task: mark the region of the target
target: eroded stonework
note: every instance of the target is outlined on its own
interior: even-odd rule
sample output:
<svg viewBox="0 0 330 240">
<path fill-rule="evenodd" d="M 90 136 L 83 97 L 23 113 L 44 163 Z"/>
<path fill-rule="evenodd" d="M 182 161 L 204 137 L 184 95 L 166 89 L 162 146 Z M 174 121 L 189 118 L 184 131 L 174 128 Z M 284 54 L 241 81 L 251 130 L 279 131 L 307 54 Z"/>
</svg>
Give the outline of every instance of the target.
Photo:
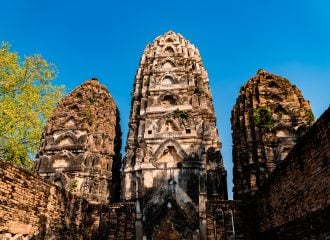
<svg viewBox="0 0 330 240">
<path fill-rule="evenodd" d="M 276 168 L 277 164 L 283 160 L 296 143 L 297 138 L 303 135 L 314 120 L 313 114 L 311 110 L 309 102 L 304 99 L 299 89 L 293 85 L 285 78 L 268 73 L 263 70 L 259 70 L 256 76 L 249 80 L 241 89 L 232 113 L 231 121 L 232 123 L 234 175 L 234 199 L 243 199 L 249 196 L 258 189 L 269 175 Z"/>
<path fill-rule="evenodd" d="M 330 239 L 330 144 L 330 108 L 310 127 L 314 120 L 308 101 L 304 100 L 300 91 L 286 79 L 261 70 L 242 87 L 232 114 L 235 197 L 243 200 L 227 200 L 226 176 L 220 152 L 221 145 L 215 125 L 215 117 L 206 72 L 203 66 L 197 49 L 180 35 L 169 31 L 148 45 L 142 57 L 135 79 L 130 122 L 122 176 L 122 202 L 109 202 L 110 197 L 114 200 L 118 195 L 120 159 L 120 133 L 118 111 L 107 89 L 94 80 L 88 81 L 74 91 L 61 102 L 48 123 L 42 139 L 34 170 L 42 177 L 16 167 L 0 158 L 0 239 L 69 240 L 121 239 L 126 240 L 164 239 L 179 240 L 184 239 L 233 240 L 279 239 L 283 240 L 302 239 L 307 240 Z"/>
<path fill-rule="evenodd" d="M 216 122 L 207 74 L 198 51 L 193 45 L 179 34 L 170 31 L 165 34 L 156 38 L 153 43 L 147 46 L 141 58 L 139 67 L 135 77 L 128 136 L 124 161 L 122 196 L 124 200 L 137 201 L 138 208 L 137 215 L 143 227 L 140 232 L 149 239 L 164 239 L 165 235 L 171 239 L 193 239 L 206 238 L 206 215 L 205 202 L 209 199 L 227 199 L 226 172 L 224 168 L 220 151 L 221 145 L 216 127 Z"/>
<path fill-rule="evenodd" d="M 41 141 L 40 149 L 38 153 L 34 171 L 45 179 L 93 202 L 100 202 L 105 203 L 109 202 L 110 197 L 114 200 L 118 199 L 120 182 L 120 161 L 121 135 L 119 123 L 119 114 L 116 106 L 108 90 L 95 79 L 86 82 L 82 85 L 74 90 L 60 102 L 53 115 L 48 122 Z"/>
</svg>

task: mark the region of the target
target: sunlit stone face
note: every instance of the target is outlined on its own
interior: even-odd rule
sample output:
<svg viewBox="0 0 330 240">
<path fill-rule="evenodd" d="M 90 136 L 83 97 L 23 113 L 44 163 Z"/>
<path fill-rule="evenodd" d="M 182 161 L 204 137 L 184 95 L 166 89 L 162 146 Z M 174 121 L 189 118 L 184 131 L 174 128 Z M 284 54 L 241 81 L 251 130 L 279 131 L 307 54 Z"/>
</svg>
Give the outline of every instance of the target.
<svg viewBox="0 0 330 240">
<path fill-rule="evenodd" d="M 93 202 L 99 202 L 108 203 L 111 197 L 119 199 L 120 143 L 119 121 L 117 114 L 117 108 L 107 89 L 95 79 L 86 82 L 76 89 L 63 99 L 55 110 L 53 115 L 48 122 L 44 133 L 35 167 L 35 172 L 48 180 Z M 118 186 L 114 191 L 111 185 L 114 181 Z"/>
<path fill-rule="evenodd" d="M 170 32 L 156 38 L 153 44 L 147 46 L 141 58 L 140 64 L 135 77 L 128 136 L 124 161 L 122 191 L 124 200 L 131 200 L 141 202 L 142 210 L 144 231 L 150 239 L 156 239 L 171 230 L 173 235 L 181 237 L 185 235 L 173 226 L 177 226 L 174 212 L 185 212 L 187 217 L 183 217 L 181 223 L 187 227 L 188 236 L 199 236 L 198 231 L 199 216 L 205 212 L 205 204 L 208 194 L 224 200 L 227 196 L 226 183 L 226 172 L 223 167 L 220 151 L 220 140 L 216 129 L 215 116 L 208 81 L 207 73 L 202 64 L 202 61 L 197 48 L 179 34 Z M 155 219 L 154 215 L 158 211 L 163 212 Z M 158 224 L 165 221 L 168 225 Z"/>
</svg>

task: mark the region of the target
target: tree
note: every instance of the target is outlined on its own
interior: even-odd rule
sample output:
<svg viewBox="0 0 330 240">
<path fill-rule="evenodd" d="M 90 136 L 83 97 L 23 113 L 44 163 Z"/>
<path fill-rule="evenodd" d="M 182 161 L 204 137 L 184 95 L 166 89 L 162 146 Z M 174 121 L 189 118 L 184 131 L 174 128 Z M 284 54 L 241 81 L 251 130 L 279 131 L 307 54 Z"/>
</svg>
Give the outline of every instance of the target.
<svg viewBox="0 0 330 240">
<path fill-rule="evenodd" d="M 49 63 L 39 55 L 26 56 L 22 62 L 17 53 L 11 51 L 9 43 L 2 43 L 0 50 L 0 157 L 21 167 L 27 168 L 31 168 L 32 164 L 32 159 L 35 155 L 38 148 L 42 132 L 48 119 L 59 100 L 63 96 L 64 90 L 64 86 L 56 86 L 52 85 L 52 81 L 56 76 L 56 70 L 55 66 Z"/>
</svg>

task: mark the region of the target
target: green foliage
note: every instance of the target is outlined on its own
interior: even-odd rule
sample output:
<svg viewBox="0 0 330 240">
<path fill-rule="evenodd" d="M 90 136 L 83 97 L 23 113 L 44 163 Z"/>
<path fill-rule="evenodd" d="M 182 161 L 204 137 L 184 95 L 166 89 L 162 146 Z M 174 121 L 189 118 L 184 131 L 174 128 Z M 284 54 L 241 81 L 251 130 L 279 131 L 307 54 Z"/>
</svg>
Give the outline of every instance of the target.
<svg viewBox="0 0 330 240">
<path fill-rule="evenodd" d="M 189 117 L 189 113 L 187 111 L 176 109 L 174 112 L 174 116 L 181 119 L 182 120 L 187 120 Z"/>
<path fill-rule="evenodd" d="M 263 107 L 257 108 L 255 111 L 255 125 L 257 126 L 264 127 L 268 130 L 270 131 L 272 130 L 274 126 L 274 122 L 272 116 L 272 112 L 270 108 L 265 106 Z"/>
<path fill-rule="evenodd" d="M 85 119 L 90 126 L 93 124 L 93 117 L 92 112 L 90 108 L 87 108 L 83 109 L 80 113 L 81 117 L 85 118 Z"/>
<path fill-rule="evenodd" d="M 58 87 L 52 85 L 51 82 L 56 76 L 56 69 L 39 55 L 26 56 L 22 62 L 17 53 L 11 52 L 9 43 L 2 43 L 0 50 L 0 145 L 0 157 L 17 165 L 26 168 L 30 168 L 32 164 L 31 160 L 37 150 L 43 129 L 54 108 L 59 100 L 63 95 L 64 89 L 62 86 Z"/>
<path fill-rule="evenodd" d="M 144 83 L 145 86 L 149 86 L 150 82 L 150 77 L 147 79 L 146 80 Z"/>
<path fill-rule="evenodd" d="M 305 111 L 306 120 L 308 125 L 312 124 L 315 120 L 314 114 L 313 113 L 311 109 L 309 109 Z"/>
<path fill-rule="evenodd" d="M 95 102 L 95 98 L 92 94 L 91 96 L 88 97 L 90 98 L 88 98 L 91 104 L 93 104 Z"/>
<path fill-rule="evenodd" d="M 74 179 L 70 181 L 69 189 L 72 193 L 75 189 L 76 191 L 76 189 L 78 185 L 78 181 L 75 179 Z"/>
</svg>

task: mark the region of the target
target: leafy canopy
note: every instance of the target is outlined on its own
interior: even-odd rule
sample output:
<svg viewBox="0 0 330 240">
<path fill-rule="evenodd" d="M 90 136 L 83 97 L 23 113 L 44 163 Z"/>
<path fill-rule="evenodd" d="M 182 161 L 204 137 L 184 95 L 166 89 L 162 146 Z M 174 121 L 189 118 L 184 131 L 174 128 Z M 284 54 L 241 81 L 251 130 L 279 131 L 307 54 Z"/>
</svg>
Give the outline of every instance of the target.
<svg viewBox="0 0 330 240">
<path fill-rule="evenodd" d="M 54 65 L 50 64 L 39 55 L 26 56 L 22 62 L 17 53 L 11 51 L 9 43 L 2 42 L 0 50 L 0 157 L 17 165 L 26 168 L 30 168 L 32 164 L 31 160 L 34 156 L 38 148 L 41 135 L 46 123 L 58 101 L 63 96 L 64 90 L 64 86 L 54 86 L 51 82 L 56 76 L 56 69 Z"/>
</svg>

